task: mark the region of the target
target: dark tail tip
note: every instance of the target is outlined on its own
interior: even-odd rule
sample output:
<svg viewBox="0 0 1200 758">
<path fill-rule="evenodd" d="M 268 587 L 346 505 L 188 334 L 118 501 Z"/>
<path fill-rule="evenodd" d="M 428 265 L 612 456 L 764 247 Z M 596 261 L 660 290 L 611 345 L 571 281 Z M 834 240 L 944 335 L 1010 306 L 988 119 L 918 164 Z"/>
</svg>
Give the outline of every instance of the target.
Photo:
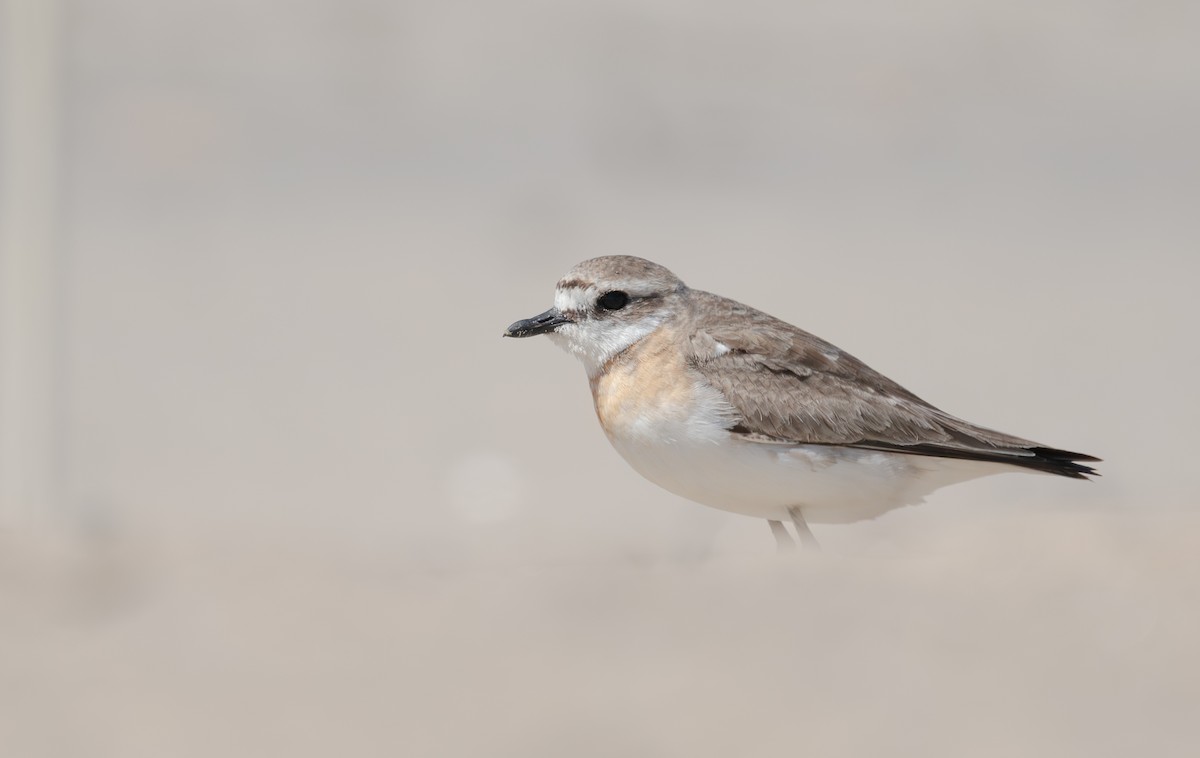
<svg viewBox="0 0 1200 758">
<path fill-rule="evenodd" d="M 1045 447 L 1035 447 L 1030 449 L 1034 454 L 1033 458 L 1013 460 L 1014 464 L 1032 469 L 1077 479 L 1087 479 L 1092 476 L 1101 476 L 1093 467 L 1080 462 L 1101 462 L 1100 458 L 1080 453 Z"/>
</svg>

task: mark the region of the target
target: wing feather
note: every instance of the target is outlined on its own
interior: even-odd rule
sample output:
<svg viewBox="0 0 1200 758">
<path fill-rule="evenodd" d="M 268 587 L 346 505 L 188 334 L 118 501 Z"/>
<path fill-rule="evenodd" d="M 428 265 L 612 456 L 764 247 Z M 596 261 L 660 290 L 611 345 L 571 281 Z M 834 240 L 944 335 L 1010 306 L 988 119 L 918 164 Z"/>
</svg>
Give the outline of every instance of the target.
<svg viewBox="0 0 1200 758">
<path fill-rule="evenodd" d="M 1095 461 L 1093 457 L 1046 447 L 1031 441 L 971 424 L 936 408 L 851 355 L 809 333 L 742 304 L 708 293 L 695 291 L 689 349 L 691 367 L 725 396 L 741 418 L 731 431 L 750 441 L 769 443 L 838 445 L 935 456 L 1004 462 L 1079 478 L 1093 470 L 1074 461 Z"/>
</svg>

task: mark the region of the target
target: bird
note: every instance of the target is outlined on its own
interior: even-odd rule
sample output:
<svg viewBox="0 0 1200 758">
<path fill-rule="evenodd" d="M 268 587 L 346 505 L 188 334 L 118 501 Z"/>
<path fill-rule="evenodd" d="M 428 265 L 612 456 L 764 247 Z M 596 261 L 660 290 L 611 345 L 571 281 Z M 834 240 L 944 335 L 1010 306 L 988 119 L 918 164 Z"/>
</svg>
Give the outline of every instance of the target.
<svg viewBox="0 0 1200 758">
<path fill-rule="evenodd" d="M 723 296 L 691 288 L 664 266 L 633 255 L 595 257 L 577 264 L 556 283 L 553 308 L 513 323 L 503 333 L 510 338 L 544 336 L 582 361 L 601 428 L 619 455 L 644 478 L 686 499 L 721 510 L 767 520 L 779 551 L 791 550 L 795 545 L 784 523 L 790 520 L 803 547 L 819 548 L 809 524 L 843 524 L 874 518 L 903 506 L 916 504 L 941 487 L 1003 472 L 1032 471 L 1079 479 L 1099 475 L 1091 465 L 1100 458 L 1052 447 L 970 423 L 937 408 L 838 347 L 771 315 Z"/>
</svg>

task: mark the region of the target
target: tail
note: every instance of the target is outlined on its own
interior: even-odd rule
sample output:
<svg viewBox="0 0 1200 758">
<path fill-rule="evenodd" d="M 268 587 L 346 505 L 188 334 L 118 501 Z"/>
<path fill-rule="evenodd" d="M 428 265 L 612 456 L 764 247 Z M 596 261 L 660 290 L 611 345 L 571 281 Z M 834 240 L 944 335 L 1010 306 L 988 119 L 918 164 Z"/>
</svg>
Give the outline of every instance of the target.
<svg viewBox="0 0 1200 758">
<path fill-rule="evenodd" d="M 1080 462 L 1100 462 L 1100 458 L 1080 453 L 1045 447 L 1035 447 L 1030 450 L 1035 456 L 1031 459 L 1018 459 L 1011 462 L 1016 465 L 1044 472 L 1077 479 L 1087 479 L 1091 476 L 1101 476 L 1093 467 Z"/>
<path fill-rule="evenodd" d="M 1100 475 L 1094 468 L 1081 462 L 1094 463 L 1102 459 L 1085 454 L 1042 446 L 998 448 L 964 447 L 926 443 L 911 445 L 872 442 L 862 443 L 855 446 L 926 456 L 1001 463 L 1076 479 L 1085 479 Z"/>
</svg>

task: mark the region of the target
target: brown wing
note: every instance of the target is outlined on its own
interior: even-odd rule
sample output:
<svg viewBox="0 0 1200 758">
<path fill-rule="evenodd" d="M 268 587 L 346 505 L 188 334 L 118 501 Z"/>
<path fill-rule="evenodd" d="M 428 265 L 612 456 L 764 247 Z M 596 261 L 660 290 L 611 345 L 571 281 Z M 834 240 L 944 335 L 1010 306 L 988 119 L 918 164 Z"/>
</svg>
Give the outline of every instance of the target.
<svg viewBox="0 0 1200 758">
<path fill-rule="evenodd" d="M 731 430 L 753 442 L 839 445 L 925 455 L 995 461 L 1078 477 L 1093 471 L 1073 461 L 1097 459 L 1081 454 L 1048 448 L 1031 441 L 976 426 L 941 411 L 847 353 L 806 332 L 752 308 L 709 293 L 693 292 L 698 301 L 691 326 L 691 366 L 726 397 L 742 418 Z"/>
</svg>

